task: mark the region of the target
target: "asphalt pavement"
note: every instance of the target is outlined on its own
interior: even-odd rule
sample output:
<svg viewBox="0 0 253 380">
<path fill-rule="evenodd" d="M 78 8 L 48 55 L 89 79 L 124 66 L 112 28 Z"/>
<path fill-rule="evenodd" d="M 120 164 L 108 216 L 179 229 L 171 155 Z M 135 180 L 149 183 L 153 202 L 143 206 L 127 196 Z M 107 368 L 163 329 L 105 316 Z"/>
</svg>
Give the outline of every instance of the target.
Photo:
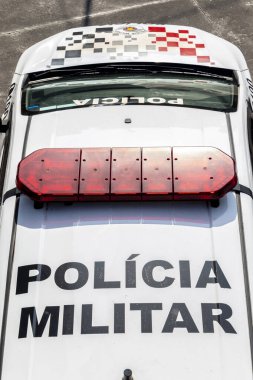
<svg viewBox="0 0 253 380">
<path fill-rule="evenodd" d="M 245 56 L 252 74 L 253 74 L 253 29 L 252 25 L 253 15 L 253 0 L 126 0 L 27 0 L 23 3 L 18 0 L 0 0 L 0 45 L 1 49 L 0 62 L 0 112 L 3 111 L 6 96 L 16 64 L 23 51 L 33 44 L 49 36 L 69 28 L 82 26 L 129 22 L 187 25 L 199 28 L 226 39 L 235 44 L 240 48 Z"/>
</svg>

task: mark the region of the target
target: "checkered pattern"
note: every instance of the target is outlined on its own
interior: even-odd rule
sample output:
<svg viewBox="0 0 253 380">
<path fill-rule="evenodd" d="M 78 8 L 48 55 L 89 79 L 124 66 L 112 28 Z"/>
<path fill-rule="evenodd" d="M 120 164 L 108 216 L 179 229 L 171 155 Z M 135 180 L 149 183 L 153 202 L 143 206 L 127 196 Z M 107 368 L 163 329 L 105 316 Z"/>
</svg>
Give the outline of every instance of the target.
<svg viewBox="0 0 253 380">
<path fill-rule="evenodd" d="M 104 58 L 115 60 L 118 58 L 130 57 L 136 59 L 149 55 L 149 53 L 159 53 L 177 57 L 185 57 L 186 63 L 196 64 L 200 63 L 213 64 L 204 43 L 197 36 L 192 34 L 186 29 L 170 30 L 170 27 L 163 27 L 149 26 L 146 30 L 142 29 L 131 32 L 124 31 L 124 29 L 115 29 L 112 27 L 99 27 L 94 30 L 94 33 L 87 34 L 84 29 L 74 32 L 61 41 L 52 59 L 51 64 L 53 66 L 77 64 L 82 64 L 92 56 L 99 55 Z"/>
</svg>

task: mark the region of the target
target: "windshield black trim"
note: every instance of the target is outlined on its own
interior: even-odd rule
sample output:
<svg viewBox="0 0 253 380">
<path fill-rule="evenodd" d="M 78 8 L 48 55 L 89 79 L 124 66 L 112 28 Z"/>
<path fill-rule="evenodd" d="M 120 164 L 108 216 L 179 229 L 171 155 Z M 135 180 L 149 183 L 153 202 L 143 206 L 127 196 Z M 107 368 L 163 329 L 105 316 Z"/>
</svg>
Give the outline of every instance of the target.
<svg viewBox="0 0 253 380">
<path fill-rule="evenodd" d="M 28 74 L 24 87 L 29 81 L 33 81 L 47 79 L 57 76 L 61 76 L 88 74 L 112 73 L 138 71 L 138 73 L 150 72 L 155 73 L 169 72 L 188 73 L 199 75 L 210 75 L 222 77 L 228 77 L 233 79 L 235 85 L 239 85 L 237 77 L 234 71 L 229 69 L 196 65 L 190 65 L 153 62 L 135 62 L 131 63 L 107 63 L 67 67 L 63 68 L 37 72 Z"/>
</svg>

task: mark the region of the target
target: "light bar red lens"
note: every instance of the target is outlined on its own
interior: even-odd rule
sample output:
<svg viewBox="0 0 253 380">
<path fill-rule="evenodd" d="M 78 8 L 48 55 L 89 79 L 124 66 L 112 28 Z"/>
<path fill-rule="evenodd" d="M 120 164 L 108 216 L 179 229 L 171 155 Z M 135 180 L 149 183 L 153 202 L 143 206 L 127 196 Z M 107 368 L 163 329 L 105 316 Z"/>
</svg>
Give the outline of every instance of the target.
<svg viewBox="0 0 253 380">
<path fill-rule="evenodd" d="M 95 195 L 99 200 L 100 196 L 104 198 L 109 195 L 110 191 L 110 172 L 111 152 L 110 148 L 86 148 L 81 150 L 80 182 L 79 193 L 79 200 L 83 200 L 94 199 Z"/>
<path fill-rule="evenodd" d="M 164 199 L 185 200 L 198 199 L 207 200 L 218 199 L 233 188 L 237 182 L 234 162 L 232 158 L 218 149 L 211 147 L 155 147 L 151 148 L 122 148 L 42 149 L 34 152 L 21 161 L 18 168 L 17 181 L 17 188 L 34 200 L 41 201 L 78 201 L 101 200 L 139 200 Z"/>
<path fill-rule="evenodd" d="M 237 179 L 235 173 L 234 162 L 232 158 L 220 150 L 210 147 L 173 147 L 173 170 L 174 198 L 175 200 L 182 199 L 198 199 L 207 200 L 220 198 L 228 191 L 232 189 L 237 184 Z"/>
<path fill-rule="evenodd" d="M 159 147 L 155 148 L 143 148 L 142 153 L 142 192 L 144 196 L 145 194 L 147 199 L 159 199 L 162 197 L 168 199 L 172 199 L 173 195 L 173 190 L 172 183 L 173 185 L 172 170 L 172 159 L 171 161 L 172 152 L 171 147 L 166 147 L 162 148 Z"/>
<path fill-rule="evenodd" d="M 133 199 L 140 199 L 141 189 L 141 148 L 112 148 L 111 175 L 111 192 L 112 198 L 120 196 L 122 200 L 126 197 L 130 197 Z"/>
<path fill-rule="evenodd" d="M 17 187 L 20 191 L 25 193 L 35 200 L 52 201 L 58 200 L 61 201 L 66 201 L 70 200 L 74 201 L 78 201 L 79 176 L 80 160 L 80 149 L 54 149 L 45 149 L 37 150 L 20 162 L 18 169 L 17 182 Z"/>
</svg>

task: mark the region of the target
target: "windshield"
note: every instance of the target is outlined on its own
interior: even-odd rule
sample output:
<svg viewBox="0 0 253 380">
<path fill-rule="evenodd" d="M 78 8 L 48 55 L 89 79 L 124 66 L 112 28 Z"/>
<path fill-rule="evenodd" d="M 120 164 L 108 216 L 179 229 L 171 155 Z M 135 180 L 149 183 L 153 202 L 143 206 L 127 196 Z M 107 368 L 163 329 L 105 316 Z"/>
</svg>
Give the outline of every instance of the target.
<svg viewBox="0 0 253 380">
<path fill-rule="evenodd" d="M 237 102 L 237 87 L 233 77 L 216 76 L 208 75 L 199 75 L 187 73 L 134 73 L 117 73 L 74 75 L 62 77 L 50 78 L 29 82 L 23 91 L 23 112 L 30 114 L 45 112 L 62 109 L 93 106 L 124 105 L 146 105 L 183 106 L 201 108 L 222 111 L 231 111 L 235 109 Z"/>
</svg>

